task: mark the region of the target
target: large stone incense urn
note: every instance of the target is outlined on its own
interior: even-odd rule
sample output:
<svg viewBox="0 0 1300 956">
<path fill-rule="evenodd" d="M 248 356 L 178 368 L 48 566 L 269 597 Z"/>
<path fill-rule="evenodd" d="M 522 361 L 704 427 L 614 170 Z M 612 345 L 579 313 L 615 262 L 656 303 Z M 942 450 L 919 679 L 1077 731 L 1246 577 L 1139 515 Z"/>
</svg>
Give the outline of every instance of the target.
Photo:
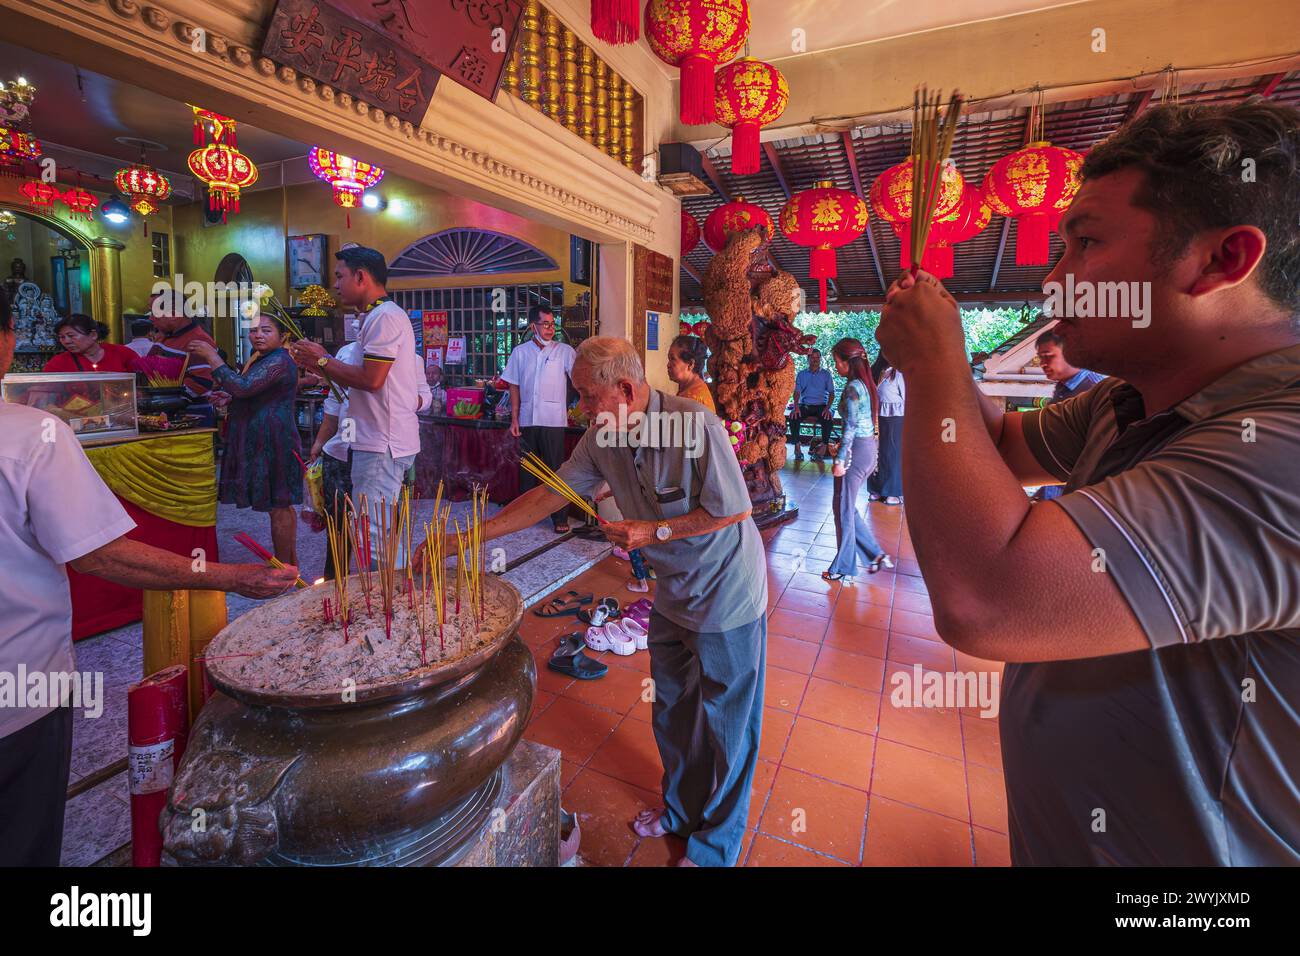
<svg viewBox="0 0 1300 956">
<path fill-rule="evenodd" d="M 356 597 L 348 600 L 356 616 L 346 645 L 321 610 L 322 596 L 335 593 L 320 586 L 261 605 L 231 623 L 207 647 L 205 668 L 215 692 L 199 714 L 161 820 L 165 848 L 181 865 L 450 865 L 465 853 L 490 818 L 502 785 L 502 766 L 523 734 L 535 693 L 536 673 L 531 654 L 517 636 L 523 605 L 517 589 L 490 574 L 483 580 L 486 613 L 460 646 L 449 646 L 438 660 L 438 638 L 428 635 L 435 651 L 426 667 L 422 661 L 418 633 L 413 638 L 415 668 L 386 679 L 351 682 L 345 666 L 339 668 L 337 689 L 269 687 L 239 675 L 243 659 L 268 655 L 263 672 L 294 673 L 298 665 L 275 635 L 298 629 L 292 647 L 300 657 L 319 629 L 322 655 L 371 647 L 366 663 L 386 648 L 382 614 L 367 635 Z M 402 618 L 397 619 L 390 639 L 401 645 Z M 260 642 L 267 651 L 248 653 Z"/>
</svg>

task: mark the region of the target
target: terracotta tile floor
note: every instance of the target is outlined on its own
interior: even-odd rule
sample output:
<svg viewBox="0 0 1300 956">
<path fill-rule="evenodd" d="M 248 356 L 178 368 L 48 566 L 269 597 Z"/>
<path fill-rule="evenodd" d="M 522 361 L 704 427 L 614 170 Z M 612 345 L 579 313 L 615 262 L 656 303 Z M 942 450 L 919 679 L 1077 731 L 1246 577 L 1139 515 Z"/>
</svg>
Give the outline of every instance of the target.
<svg viewBox="0 0 1300 956">
<path fill-rule="evenodd" d="M 895 570 L 832 584 L 819 578 L 834 542 L 829 466 L 807 461 L 782 472 L 787 492 L 801 507 L 797 520 L 763 534 L 768 553 L 769 635 L 764 727 L 741 863 L 750 866 L 1008 866 L 1005 798 L 997 720 L 979 717 L 979 708 L 893 708 L 889 675 L 903 671 L 1001 670 L 999 666 L 954 653 L 935 633 L 926 587 L 913 558 L 902 508 L 871 503 L 870 513 L 877 538 L 899 565 Z M 628 823 L 641 808 L 657 805 L 661 768 L 650 722 L 648 653 L 594 655 L 611 667 L 606 678 L 574 682 L 544 667 L 557 637 L 582 627 L 573 616 L 546 621 L 527 613 L 521 631 L 537 660 L 540 692 L 526 736 L 562 750 L 563 805 L 579 814 L 582 830 L 581 863 L 605 866 L 664 866 L 682 857 L 684 841 L 639 839 Z M 624 588 L 630 566 L 611 556 L 561 589 L 615 596 L 623 604 L 638 597 Z"/>
</svg>

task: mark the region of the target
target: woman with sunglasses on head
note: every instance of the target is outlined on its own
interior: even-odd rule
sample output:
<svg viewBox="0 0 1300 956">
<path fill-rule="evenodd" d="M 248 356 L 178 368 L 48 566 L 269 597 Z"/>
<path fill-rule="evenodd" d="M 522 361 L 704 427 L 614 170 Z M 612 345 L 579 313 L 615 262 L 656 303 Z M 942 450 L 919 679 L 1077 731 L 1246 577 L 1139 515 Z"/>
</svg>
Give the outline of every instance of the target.
<svg viewBox="0 0 1300 956">
<path fill-rule="evenodd" d="M 834 345 L 832 355 L 837 373 L 847 381 L 841 395 L 839 411 L 843 423 L 843 435 L 834 463 L 834 507 L 838 553 L 823 577 L 832 582 L 856 575 L 859 561 L 866 564 L 869 574 L 894 566 L 893 561 L 878 544 L 868 520 L 857 508 L 858 495 L 876 465 L 878 447 L 876 422 L 879 411 L 879 398 L 871 374 L 865 348 L 857 338 L 843 338 Z"/>
</svg>

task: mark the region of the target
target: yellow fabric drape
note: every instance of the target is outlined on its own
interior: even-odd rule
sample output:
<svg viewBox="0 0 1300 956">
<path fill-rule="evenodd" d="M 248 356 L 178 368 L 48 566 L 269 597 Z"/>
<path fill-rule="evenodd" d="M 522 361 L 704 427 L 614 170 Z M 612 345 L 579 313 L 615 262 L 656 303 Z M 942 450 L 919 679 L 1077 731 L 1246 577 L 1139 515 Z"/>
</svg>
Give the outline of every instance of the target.
<svg viewBox="0 0 1300 956">
<path fill-rule="evenodd" d="M 216 521 L 217 487 L 212 433 L 206 432 L 201 434 L 180 434 L 89 449 L 85 452 L 99 475 L 113 492 L 152 513 L 177 523 L 195 527 L 214 526 Z"/>
</svg>

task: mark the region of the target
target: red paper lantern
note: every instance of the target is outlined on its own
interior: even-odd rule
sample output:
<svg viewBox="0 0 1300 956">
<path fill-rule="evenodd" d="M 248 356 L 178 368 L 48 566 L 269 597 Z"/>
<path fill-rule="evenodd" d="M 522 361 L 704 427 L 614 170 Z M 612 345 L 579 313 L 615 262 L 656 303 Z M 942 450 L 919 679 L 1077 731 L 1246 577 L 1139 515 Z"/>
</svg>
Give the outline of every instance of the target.
<svg viewBox="0 0 1300 956">
<path fill-rule="evenodd" d="M 912 173 L 912 159 L 910 158 L 889 168 L 876 179 L 869 191 L 868 197 L 872 211 L 880 218 L 890 223 L 900 241 L 900 268 L 905 271 L 911 269 Z M 947 162 L 940 177 L 940 192 L 931 221 L 931 229 L 934 223 L 955 213 L 962 202 L 965 183 L 954 163 Z"/>
<path fill-rule="evenodd" d="M 762 126 L 775 122 L 785 110 L 789 97 L 789 84 L 777 68 L 752 57 L 743 57 L 717 70 L 715 82 L 715 110 L 719 124 L 733 129 L 732 172 L 737 175 L 756 174 L 760 168 L 760 131 Z"/>
<path fill-rule="evenodd" d="M 31 180 L 23 184 L 20 190 L 34 210 L 41 212 L 49 211 L 55 202 L 63 198 L 60 190 L 52 184 L 37 180 Z"/>
<path fill-rule="evenodd" d="M 157 170 L 146 164 L 141 163 L 123 168 L 117 171 L 114 178 L 115 187 L 126 197 L 128 205 L 144 220 L 149 216 L 158 211 L 159 205 L 171 195 L 172 188 L 168 179 Z M 144 225 L 144 235 L 148 235 L 147 220 Z"/>
<path fill-rule="evenodd" d="M 750 16 L 748 0 L 649 0 L 644 11 L 645 33 L 650 47 L 661 60 L 680 69 L 680 117 L 682 124 L 693 125 L 712 123 L 716 120 L 714 71 L 716 66 L 730 61 L 740 52 L 749 34 Z"/>
<path fill-rule="evenodd" d="M 0 173 L 15 176 L 20 175 L 24 163 L 34 162 L 40 157 L 42 150 L 41 142 L 31 135 L 0 124 Z"/>
<path fill-rule="evenodd" d="M 770 241 L 775 231 L 775 226 L 769 214 L 762 208 L 745 200 L 741 196 L 715 209 L 706 219 L 703 230 L 704 241 L 714 253 L 722 251 L 733 234 L 755 228 L 764 229 L 766 241 Z"/>
<path fill-rule="evenodd" d="M 597 38 L 613 45 L 622 45 L 636 42 L 640 36 L 640 13 L 638 0 L 592 0 L 591 11 L 591 24 L 593 32 Z"/>
<path fill-rule="evenodd" d="M 974 237 L 988 225 L 992 216 L 992 210 L 985 199 L 981 190 L 965 184 L 962 201 L 957 210 L 950 215 L 932 222 L 921 267 L 940 279 L 951 277 L 954 272 L 953 246 Z"/>
<path fill-rule="evenodd" d="M 243 153 L 223 143 L 214 143 L 192 152 L 187 160 L 191 171 L 208 189 L 210 210 L 222 210 L 224 223 L 227 211 L 240 212 L 240 190 L 252 186 L 258 178 L 257 168 Z"/>
<path fill-rule="evenodd" d="M 79 187 L 73 187 L 66 191 L 60 198 L 69 208 L 73 216 L 78 216 L 92 222 L 94 212 L 98 205 L 98 200 L 94 195 Z"/>
<path fill-rule="evenodd" d="M 681 256 L 684 257 L 698 245 L 701 239 L 701 227 L 695 218 L 689 213 L 683 209 L 681 213 L 681 235 L 680 244 Z"/>
<path fill-rule="evenodd" d="M 821 312 L 827 311 L 826 280 L 837 277 L 837 261 L 835 249 L 860 238 L 868 225 L 868 208 L 866 202 L 855 193 L 835 187 L 831 181 L 822 181 L 790 198 L 780 213 L 781 229 L 793 243 L 810 247 L 810 277 L 819 280 Z"/>
<path fill-rule="evenodd" d="M 350 229 L 350 210 L 356 207 L 364 191 L 380 182 L 386 173 L 381 167 L 315 146 L 308 155 L 310 169 L 316 177 L 331 184 L 333 188 L 333 199 L 335 204 L 347 210 L 347 224 Z"/>
<path fill-rule="evenodd" d="M 1068 209 L 1080 185 L 1079 173 L 1083 160 L 1082 153 L 1038 141 L 1005 156 L 992 167 L 984 180 L 984 195 L 993 212 L 1015 218 L 1017 222 L 1016 261 L 1018 265 L 1043 265 L 1049 262 L 1051 232 L 1055 230 L 1064 211 Z"/>
</svg>

